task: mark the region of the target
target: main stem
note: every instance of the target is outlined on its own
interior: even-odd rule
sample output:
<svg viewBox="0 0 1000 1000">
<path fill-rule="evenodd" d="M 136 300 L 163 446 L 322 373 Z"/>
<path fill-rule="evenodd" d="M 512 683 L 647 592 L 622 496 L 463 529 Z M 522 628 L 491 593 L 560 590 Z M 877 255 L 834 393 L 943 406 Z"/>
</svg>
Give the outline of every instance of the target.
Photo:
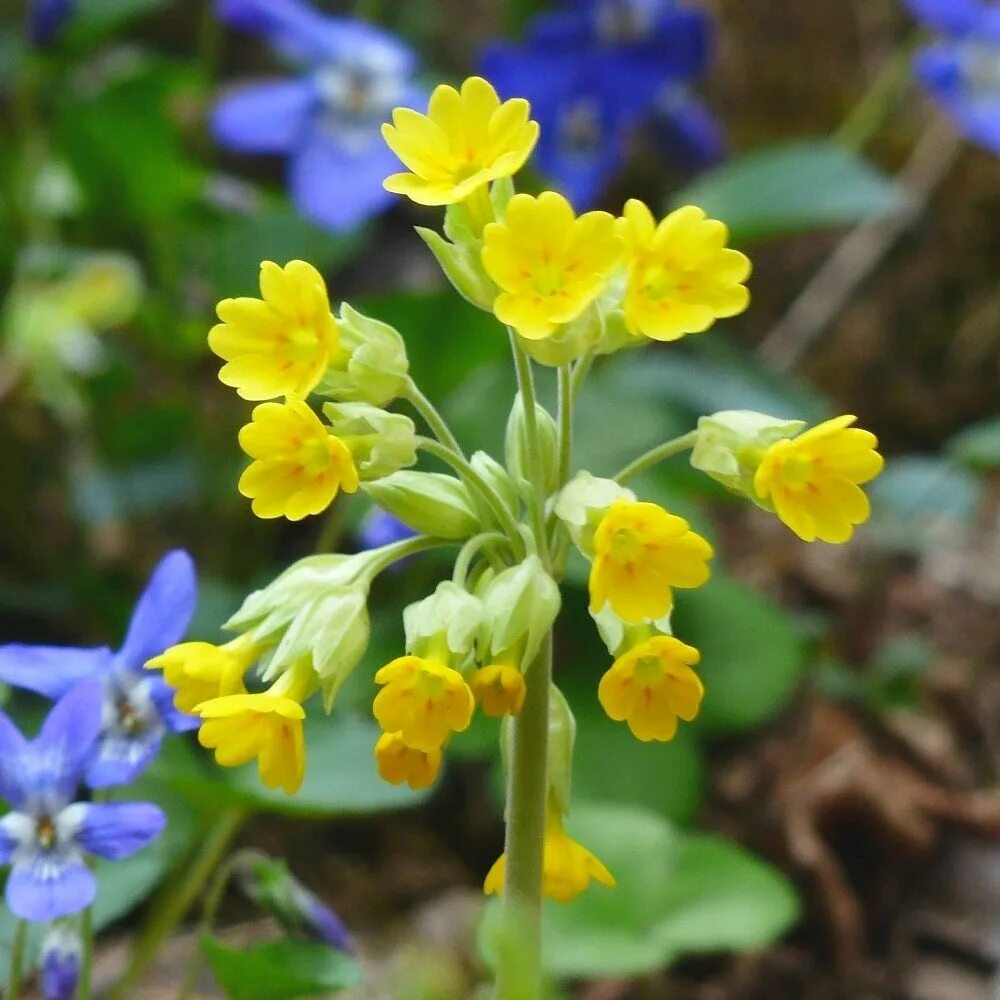
<svg viewBox="0 0 1000 1000">
<path fill-rule="evenodd" d="M 92 980 L 94 941 L 93 909 L 92 905 L 83 911 L 80 928 L 83 949 L 81 959 L 79 978 L 76 995 L 77 1000 L 90 1000 L 92 989 Z"/>
<path fill-rule="evenodd" d="M 8 1000 L 18 1000 L 21 992 L 21 982 L 23 975 L 29 923 L 25 920 L 18 920 L 11 952 L 10 969 L 6 996 Z"/>
<path fill-rule="evenodd" d="M 513 742 L 509 771 L 505 852 L 506 862 L 502 927 L 498 943 L 497 1000 L 540 1000 L 542 993 L 541 934 L 541 900 L 547 781 L 549 695 L 552 669 L 552 644 L 550 635 L 525 673 L 526 691 L 522 712 L 513 719 Z"/>
</svg>

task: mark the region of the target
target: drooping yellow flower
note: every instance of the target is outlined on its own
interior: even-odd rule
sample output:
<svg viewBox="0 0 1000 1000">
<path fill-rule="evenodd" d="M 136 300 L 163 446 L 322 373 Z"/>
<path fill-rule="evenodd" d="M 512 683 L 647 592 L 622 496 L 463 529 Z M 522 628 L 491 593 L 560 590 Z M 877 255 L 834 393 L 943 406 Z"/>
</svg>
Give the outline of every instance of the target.
<svg viewBox="0 0 1000 1000">
<path fill-rule="evenodd" d="M 220 322 L 208 334 L 209 348 L 226 362 L 219 374 L 221 382 L 235 388 L 240 396 L 249 400 L 264 400 L 286 395 L 305 396 L 317 385 L 339 345 L 337 325 L 331 313 L 325 284 L 319 272 L 307 262 L 294 260 L 282 267 L 270 261 L 261 263 L 260 278 L 261 299 L 246 297 L 222 300 L 216 308 Z"/>
<path fill-rule="evenodd" d="M 587 889 L 592 879 L 609 888 L 614 888 L 616 884 L 614 877 L 597 857 L 567 834 L 557 813 L 550 809 L 547 818 L 543 851 L 543 896 L 562 902 L 568 902 Z M 502 895 L 506 863 L 506 857 L 503 853 L 490 869 L 484 882 L 484 892 L 488 895 Z"/>
<path fill-rule="evenodd" d="M 630 333 L 660 341 L 674 341 L 688 334 L 706 331 L 718 318 L 730 317 L 743 312 L 749 303 L 749 293 L 744 284 L 752 268 L 746 256 L 725 246 L 729 233 L 722 222 L 706 218 L 704 211 L 694 206 L 685 206 L 671 213 L 657 225 L 648 207 L 638 200 L 629 200 L 618 224 L 619 233 L 625 238 L 628 276 L 623 308 L 625 323 Z"/>
<path fill-rule="evenodd" d="M 515 715 L 519 714 L 523 705 L 526 692 L 526 686 L 522 673 L 515 667 L 504 664 L 491 664 L 476 670 L 470 681 L 470 686 L 475 697 L 486 715 L 492 717 L 500 717 L 507 714 Z"/>
<path fill-rule="evenodd" d="M 771 504 L 780 519 L 803 540 L 842 543 L 850 540 L 854 526 L 863 523 L 870 515 L 870 503 L 860 485 L 871 480 L 881 472 L 884 464 L 882 457 L 876 450 L 877 439 L 871 432 L 850 426 L 857 420 L 854 416 L 844 415 L 824 422 L 792 438 L 777 441 L 766 450 L 754 476 L 754 490 L 761 500 Z"/>
<path fill-rule="evenodd" d="M 408 655 L 396 659 L 380 669 L 375 676 L 376 683 L 384 686 L 374 700 L 373 710 L 375 717 L 384 731 L 398 734 L 409 747 L 429 753 L 439 750 L 451 732 L 464 731 L 469 725 L 474 707 L 474 699 L 471 691 L 459 672 L 434 660 Z"/>
<path fill-rule="evenodd" d="M 384 140 L 410 171 L 390 175 L 383 184 L 388 191 L 406 196 L 421 205 L 436 206 L 461 202 L 492 181 L 513 175 L 523 166 L 538 139 L 539 129 L 537 122 L 529 120 L 530 106 L 526 100 L 517 98 L 501 103 L 495 90 L 484 78 L 472 77 L 465 80 L 459 91 L 449 85 L 438 85 L 431 95 L 427 116 L 403 107 L 393 111 L 393 124 L 383 124 L 382 129 Z"/>
<path fill-rule="evenodd" d="M 174 645 L 145 664 L 146 669 L 162 669 L 165 682 L 174 690 L 174 705 L 180 711 L 192 713 L 198 705 L 218 697 L 245 693 L 243 678 L 260 649 L 241 637 L 225 644 L 217 646 L 206 642 L 187 642 Z"/>
<path fill-rule="evenodd" d="M 329 431 L 304 401 L 293 398 L 286 403 L 263 403 L 253 409 L 252 422 L 241 429 L 239 439 L 241 447 L 254 460 L 241 476 L 238 486 L 241 493 L 252 500 L 252 511 L 260 518 L 284 517 L 294 521 L 322 511 L 331 503 L 340 489 L 352 494 L 358 487 L 358 473 L 350 450 L 344 442 Z"/>
<path fill-rule="evenodd" d="M 632 623 L 663 617 L 673 605 L 672 587 L 691 588 L 701 586 L 710 577 L 707 562 L 713 554 L 712 547 L 704 538 L 691 530 L 684 519 L 671 514 L 658 505 L 640 501 L 618 500 L 610 506 L 600 522 L 594 535 L 594 556 L 589 579 L 592 612 L 600 611 L 607 602 L 618 617 Z"/>
<path fill-rule="evenodd" d="M 406 782 L 411 789 L 417 790 L 429 786 L 436 779 L 442 760 L 441 749 L 426 751 L 410 747 L 398 732 L 384 732 L 378 739 L 374 751 L 380 776 L 387 782 L 396 785 Z"/>
<path fill-rule="evenodd" d="M 216 763 L 226 767 L 240 766 L 256 758 L 261 779 L 271 788 L 283 788 L 286 793 L 293 794 L 301 786 L 305 769 L 305 752 L 302 722 L 305 716 L 302 706 L 291 698 L 266 693 L 256 694 L 237 694 L 211 699 L 196 707 L 203 721 L 197 736 L 201 745 L 215 751 Z"/>
<path fill-rule="evenodd" d="M 621 258 L 622 242 L 616 234 L 613 217 L 604 212 L 588 212 L 577 218 L 567 200 L 556 192 L 546 191 L 537 198 L 519 193 L 509 202 L 503 223 L 491 223 L 485 227 L 482 259 L 485 270 L 501 290 L 493 305 L 495 316 L 528 340 L 539 340 L 551 335 L 558 327 L 579 317 L 604 288 L 609 275 Z"/>
<path fill-rule="evenodd" d="M 661 635 L 646 639 L 617 659 L 600 681 L 598 692 L 600 703 L 610 718 L 616 721 L 626 721 L 633 735 L 641 741 L 668 741 L 676 735 L 678 717 L 689 722 L 697 716 L 704 690 L 701 681 L 691 667 L 700 660 L 699 651 L 671 636 Z"/>
</svg>

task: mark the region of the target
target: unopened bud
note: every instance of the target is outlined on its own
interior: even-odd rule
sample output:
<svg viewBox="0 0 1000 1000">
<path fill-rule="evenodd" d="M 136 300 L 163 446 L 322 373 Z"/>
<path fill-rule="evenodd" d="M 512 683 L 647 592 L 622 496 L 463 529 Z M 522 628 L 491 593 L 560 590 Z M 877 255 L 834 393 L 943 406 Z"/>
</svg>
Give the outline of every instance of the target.
<svg viewBox="0 0 1000 1000">
<path fill-rule="evenodd" d="M 531 463 L 525 409 L 522 396 L 518 392 L 508 419 L 505 440 L 505 452 L 508 468 L 517 485 L 535 482 Z M 555 421 L 545 408 L 535 403 L 535 416 L 539 440 L 542 482 L 537 484 L 547 496 L 554 488 L 557 474 L 558 433 Z"/>
<path fill-rule="evenodd" d="M 327 402 L 323 404 L 323 412 L 332 426 L 334 434 L 349 447 L 361 481 L 368 481 L 384 477 L 416 463 L 416 433 L 413 421 L 405 415 L 390 412 L 364 402 L 342 403 Z"/>
<path fill-rule="evenodd" d="M 376 481 L 363 484 L 363 489 L 376 504 L 418 532 L 442 538 L 458 540 L 470 537 L 480 530 L 480 523 L 473 509 L 466 489 L 457 478 L 444 474 L 404 470 Z"/>
</svg>

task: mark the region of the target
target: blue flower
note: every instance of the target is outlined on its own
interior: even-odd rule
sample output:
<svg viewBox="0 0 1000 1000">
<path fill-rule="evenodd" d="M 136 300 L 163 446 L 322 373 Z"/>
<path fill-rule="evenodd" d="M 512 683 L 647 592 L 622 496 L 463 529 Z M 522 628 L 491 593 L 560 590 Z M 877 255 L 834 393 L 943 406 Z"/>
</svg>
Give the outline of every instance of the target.
<svg viewBox="0 0 1000 1000">
<path fill-rule="evenodd" d="M 75 922 L 63 920 L 53 924 L 47 929 L 41 945 L 41 986 L 44 1000 L 74 1000 L 78 983 L 82 945 L 79 930 Z"/>
<path fill-rule="evenodd" d="M 0 711 L 0 796 L 11 808 L 0 820 L 0 864 L 11 864 L 5 892 L 6 905 L 19 918 L 34 921 L 51 921 L 80 911 L 94 902 L 97 880 L 85 861 L 88 855 L 115 860 L 130 856 L 154 839 L 165 826 L 165 816 L 157 806 L 146 803 L 124 802 L 91 803 L 74 800 L 85 772 L 97 751 L 102 728 L 104 689 L 99 681 L 90 679 L 79 682 L 53 706 L 34 741 L 28 741 L 6 715 Z"/>
<path fill-rule="evenodd" d="M 277 50 L 303 67 L 296 78 L 240 85 L 223 95 L 213 110 L 211 128 L 221 145 L 236 152 L 287 156 L 289 163 L 288 181 L 293 199 L 304 215 L 334 230 L 348 230 L 391 205 L 395 197 L 383 189 L 382 182 L 399 164 L 381 138 L 380 125 L 389 118 L 393 107 L 420 104 L 426 95 L 412 82 L 417 60 L 413 52 L 392 35 L 362 21 L 321 15 L 300 0 L 217 0 L 217 16 L 239 29 L 265 36 Z"/>
<path fill-rule="evenodd" d="M 65 23 L 73 13 L 77 0 L 32 0 L 28 12 L 28 33 L 33 44 L 41 48 L 48 47 L 56 42 Z"/>
<path fill-rule="evenodd" d="M 1000 4 L 981 0 L 907 0 L 908 6 L 930 29 L 940 34 L 941 38 L 918 53 L 915 64 L 917 78 L 969 139 L 996 153 L 1000 153 Z"/>
<path fill-rule="evenodd" d="M 86 782 L 93 788 L 129 783 L 137 777 L 155 757 L 166 733 L 197 729 L 200 719 L 177 711 L 172 705 L 172 691 L 161 678 L 142 669 L 146 662 L 183 638 L 196 605 L 196 582 L 194 565 L 188 553 L 178 550 L 167 554 L 155 569 L 134 610 L 124 641 L 117 653 L 106 647 L 84 648 L 10 644 L 0 647 L 0 680 L 51 698 L 59 698 L 83 678 L 100 678 L 104 697 L 97 751 L 86 770 Z"/>
<path fill-rule="evenodd" d="M 484 53 L 483 70 L 504 96 L 527 96 L 542 127 L 535 160 L 543 173 L 555 180 L 578 208 L 586 207 L 595 201 L 625 159 L 631 132 L 652 119 L 667 153 L 684 167 L 697 168 L 716 161 L 722 152 L 721 133 L 704 108 L 689 94 L 688 83 L 703 71 L 708 61 L 711 24 L 706 14 L 698 9 L 678 7 L 666 0 L 588 0 L 534 19 L 524 45 L 495 45 Z"/>
<path fill-rule="evenodd" d="M 373 508 L 361 523 L 358 534 L 358 539 L 362 550 L 369 550 L 381 547 L 416 536 L 417 532 L 390 514 L 378 508 Z"/>
</svg>

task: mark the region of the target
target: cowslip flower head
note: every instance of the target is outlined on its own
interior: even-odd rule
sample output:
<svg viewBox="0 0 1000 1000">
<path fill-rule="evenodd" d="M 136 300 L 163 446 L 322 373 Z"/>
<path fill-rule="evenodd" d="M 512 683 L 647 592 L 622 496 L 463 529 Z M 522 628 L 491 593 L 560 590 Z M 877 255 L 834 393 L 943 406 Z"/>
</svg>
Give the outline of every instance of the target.
<svg viewBox="0 0 1000 1000">
<path fill-rule="evenodd" d="M 790 439 L 780 440 L 771 445 L 763 455 L 754 477 L 754 489 L 760 499 L 771 504 L 780 519 L 804 541 L 846 542 L 851 538 L 854 526 L 863 523 L 870 515 L 870 504 L 860 485 L 870 481 L 881 472 L 884 464 L 882 457 L 876 450 L 877 438 L 871 432 L 851 426 L 857 420 L 853 415 L 843 415 L 824 422 Z"/>
<path fill-rule="evenodd" d="M 409 746 L 399 732 L 383 732 L 377 741 L 374 750 L 379 773 L 383 780 L 391 784 L 398 785 L 404 782 L 414 791 L 430 786 L 436 779 L 442 762 L 442 753 L 440 749 L 426 751 Z"/>
<path fill-rule="evenodd" d="M 578 318 L 600 293 L 622 254 L 622 242 L 616 234 L 614 219 L 606 212 L 589 212 L 577 217 L 566 198 L 554 192 L 544 192 L 537 198 L 522 193 L 512 197 L 502 221 L 485 226 L 482 259 L 485 270 L 501 290 L 492 307 L 497 319 L 515 329 L 524 339 L 537 340 L 551 335 L 557 328 Z"/>
<path fill-rule="evenodd" d="M 476 670 L 470 681 L 470 686 L 476 700 L 486 715 L 493 717 L 519 714 L 523 705 L 526 692 L 525 681 L 520 671 L 512 666 L 504 664 L 491 664 Z"/>
<path fill-rule="evenodd" d="M 117 652 L 105 647 L 84 648 L 11 644 L 0 646 L 0 680 L 51 699 L 60 698 L 84 678 L 100 678 L 104 688 L 104 705 L 97 751 L 87 768 L 86 783 L 95 788 L 131 783 L 155 758 L 166 734 L 188 731 L 198 726 L 198 719 L 174 708 L 172 690 L 161 678 L 142 670 L 146 662 L 182 640 L 195 608 L 197 587 L 194 563 L 186 551 L 174 550 L 158 563 L 136 605 L 123 642 Z"/>
<path fill-rule="evenodd" d="M 226 362 L 218 374 L 221 382 L 234 388 L 243 399 L 258 401 L 288 395 L 305 396 L 318 384 L 339 347 L 337 324 L 331 312 L 324 280 L 313 265 L 294 259 L 283 267 L 265 260 L 260 269 L 261 298 L 240 297 L 221 301 L 216 308 L 220 322 L 209 331 L 208 343 L 211 350 Z"/>
<path fill-rule="evenodd" d="M 435 660 L 409 655 L 394 659 L 375 674 L 375 682 L 383 687 L 374 700 L 373 713 L 384 732 L 397 733 L 409 747 L 429 753 L 439 750 L 451 733 L 464 731 L 470 723 L 474 706 L 473 694 L 459 672 Z"/>
<path fill-rule="evenodd" d="M 293 522 L 326 509 L 341 489 L 351 494 L 358 489 L 359 476 L 350 450 L 344 442 L 330 432 L 302 399 L 292 399 L 285 403 L 263 403 L 254 408 L 251 423 L 244 426 L 239 433 L 240 446 L 254 460 L 240 478 L 238 488 L 243 495 L 251 499 L 254 514 L 262 518 L 285 517 Z"/>
<path fill-rule="evenodd" d="M 570 901 L 587 889 L 592 880 L 612 889 L 617 885 L 612 874 L 597 857 L 567 834 L 557 813 L 550 809 L 546 824 L 543 852 L 543 896 L 565 903 Z M 502 895 L 506 864 L 506 857 L 503 853 L 490 869 L 484 882 L 484 892 L 488 895 Z"/>
<path fill-rule="evenodd" d="M 598 692 L 599 702 L 613 721 L 626 721 L 632 734 L 641 741 L 669 741 L 676 735 L 678 717 L 691 722 L 697 715 L 703 694 L 702 682 L 691 668 L 701 659 L 698 651 L 670 635 L 659 635 L 645 640 L 617 659 L 600 681 Z"/>
<path fill-rule="evenodd" d="M 705 539 L 690 529 L 687 521 L 652 503 L 618 500 L 608 508 L 594 535 L 594 556 L 589 579 L 591 612 L 599 612 L 608 602 L 616 615 L 628 623 L 661 618 L 672 608 L 672 587 L 691 588 L 701 586 L 709 577 L 708 561 L 714 552 Z"/>
<path fill-rule="evenodd" d="M 749 293 L 744 284 L 750 273 L 750 262 L 746 256 L 725 246 L 728 236 L 727 227 L 717 220 L 707 219 L 704 211 L 694 206 L 685 206 L 672 212 L 658 224 L 647 206 L 634 198 L 626 204 L 623 217 L 618 222 L 618 231 L 625 241 L 628 275 L 623 307 L 626 326 L 632 334 L 660 341 L 674 341 L 686 335 L 705 331 L 719 318 L 734 316 L 744 311 L 749 303 Z"/>
<path fill-rule="evenodd" d="M 302 724 L 305 714 L 301 704 L 289 697 L 267 693 L 237 694 L 212 699 L 198 706 L 197 710 L 203 721 L 198 733 L 199 742 L 205 748 L 214 750 L 216 762 L 223 767 L 241 766 L 256 758 L 261 779 L 270 788 L 281 788 L 288 794 L 294 794 L 301 785 L 305 770 L 305 750 Z"/>
<path fill-rule="evenodd" d="M 530 120 L 530 107 L 526 99 L 516 98 L 502 103 L 492 85 L 480 77 L 469 77 L 458 90 L 448 85 L 440 85 L 432 92 L 426 116 L 405 107 L 393 111 L 393 123 L 381 126 L 384 140 L 409 170 L 386 177 L 384 185 L 388 191 L 406 196 L 418 204 L 433 206 L 447 205 L 463 201 L 492 181 L 511 176 L 522 167 L 537 142 L 539 131 L 538 124 Z"/>
<path fill-rule="evenodd" d="M 93 903 L 98 884 L 86 861 L 88 855 L 115 860 L 131 856 L 160 834 L 166 822 L 163 812 L 153 804 L 120 801 L 101 803 L 73 801 L 97 750 L 102 731 L 104 687 L 96 678 L 79 682 L 52 707 L 35 740 L 26 740 L 6 714 L 0 712 L 0 796 L 11 808 L 0 820 L 0 863 L 12 866 L 5 888 L 6 905 L 17 918 L 34 921 L 51 921 L 81 911 Z"/>
<path fill-rule="evenodd" d="M 216 645 L 205 642 L 185 642 L 171 647 L 145 664 L 147 670 L 162 670 L 164 679 L 174 692 L 174 706 L 181 711 L 192 714 L 199 704 L 217 697 L 245 693 L 244 675 L 258 655 L 260 648 L 241 637 L 223 645 Z"/>
</svg>

